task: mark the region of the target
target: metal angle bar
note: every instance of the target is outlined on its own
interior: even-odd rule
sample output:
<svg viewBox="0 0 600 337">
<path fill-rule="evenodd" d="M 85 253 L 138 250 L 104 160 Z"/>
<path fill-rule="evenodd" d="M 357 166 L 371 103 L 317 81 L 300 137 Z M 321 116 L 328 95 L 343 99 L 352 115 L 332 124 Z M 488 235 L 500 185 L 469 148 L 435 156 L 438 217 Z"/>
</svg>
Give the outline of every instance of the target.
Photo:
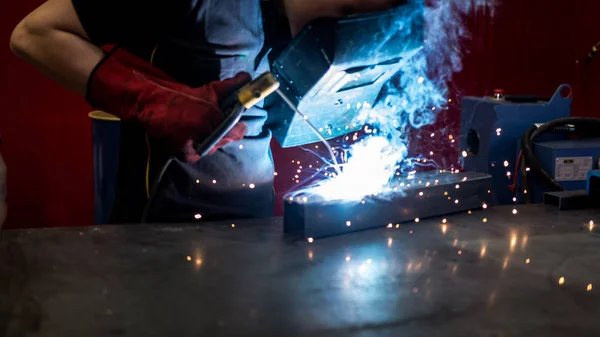
<svg viewBox="0 0 600 337">
<path fill-rule="evenodd" d="M 300 196 L 284 202 L 284 233 L 296 235 L 306 238 L 320 238 L 387 226 L 389 224 L 395 225 L 400 223 L 466 211 L 480 208 L 486 203 L 490 203 L 492 199 L 491 193 L 492 177 L 488 174 L 468 172 L 463 173 L 437 172 L 420 173 L 400 179 L 398 185 L 403 193 L 398 192 L 384 199 L 378 196 L 370 196 L 361 201 L 311 201 L 309 197 Z"/>
</svg>

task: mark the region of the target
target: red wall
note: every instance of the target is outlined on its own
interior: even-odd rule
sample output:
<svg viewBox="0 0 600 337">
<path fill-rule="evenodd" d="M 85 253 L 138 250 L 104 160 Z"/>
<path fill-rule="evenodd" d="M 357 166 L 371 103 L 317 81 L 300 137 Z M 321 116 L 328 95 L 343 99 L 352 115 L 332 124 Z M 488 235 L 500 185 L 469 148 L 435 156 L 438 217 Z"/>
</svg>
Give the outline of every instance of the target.
<svg viewBox="0 0 600 337">
<path fill-rule="evenodd" d="M 0 5 L 0 41 L 4 41 L 4 47 L 0 49 L 0 97 L 3 103 L 0 113 L 0 129 L 4 142 L 0 149 L 8 165 L 9 216 L 6 227 L 31 227 L 88 225 L 93 223 L 93 207 L 90 121 L 86 117 L 90 109 L 83 100 L 52 83 L 23 62 L 13 57 L 8 48 L 10 32 L 20 19 L 42 2 L 38 0 L 3 1 Z M 465 70 L 455 77 L 453 96 L 490 94 L 494 88 L 503 88 L 508 93 L 550 96 L 561 83 L 571 83 L 575 88 L 574 115 L 600 116 L 594 104 L 595 93 L 600 93 L 600 56 L 596 63 L 577 69 L 575 61 L 583 58 L 600 38 L 600 27 L 597 23 L 600 2 L 588 0 L 556 1 L 538 0 L 503 0 L 493 20 L 480 15 L 469 18 L 473 39 L 466 45 L 471 52 L 465 59 Z M 433 129 L 439 135 L 435 138 L 426 137 L 413 144 L 413 149 L 435 150 L 435 160 L 447 167 L 455 163 L 458 149 L 448 141 L 448 134 L 457 135 L 459 107 L 453 104 L 436 126 L 423 131 L 427 136 Z M 276 183 L 278 192 L 283 193 L 292 186 L 298 165 L 290 162 L 299 160 L 304 167 L 316 160 L 299 149 L 283 150 L 275 146 L 274 150 L 278 174 Z M 445 126 L 445 133 L 438 131 Z"/>
<path fill-rule="evenodd" d="M 91 144 L 91 128 L 87 116 L 90 109 L 82 98 L 63 89 L 41 75 L 29 65 L 15 58 L 9 50 L 9 39 L 13 28 L 25 15 L 44 2 L 39 0 L 9 0 L 0 2 L 0 77 L 0 133 L 3 139 L 3 144 L 0 149 L 8 167 L 8 212 L 7 227 L 31 227 L 88 225 L 93 223 L 93 190 Z"/>
</svg>

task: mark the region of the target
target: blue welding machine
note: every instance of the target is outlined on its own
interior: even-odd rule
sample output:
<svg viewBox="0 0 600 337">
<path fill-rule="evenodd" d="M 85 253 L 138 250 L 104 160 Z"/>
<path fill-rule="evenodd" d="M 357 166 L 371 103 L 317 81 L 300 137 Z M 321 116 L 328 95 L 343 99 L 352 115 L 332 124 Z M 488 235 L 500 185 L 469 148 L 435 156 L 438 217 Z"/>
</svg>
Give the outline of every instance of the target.
<svg viewBox="0 0 600 337">
<path fill-rule="evenodd" d="M 493 199 L 496 204 L 513 204 L 513 192 L 508 188 L 513 182 L 518 153 L 519 141 L 525 131 L 536 123 L 544 123 L 556 119 L 570 117 L 571 95 L 569 85 L 561 85 L 550 100 L 545 100 L 520 97 L 503 96 L 499 94 L 494 97 L 463 97 L 461 107 L 461 139 L 460 144 L 463 157 L 463 166 L 466 171 L 485 173 L 493 175 Z"/>
<path fill-rule="evenodd" d="M 600 158 L 600 138 L 587 138 L 585 139 L 579 139 L 547 141 L 539 142 L 535 143 L 534 152 L 543 169 L 568 191 L 585 190 L 589 171 L 594 169 L 598 169 L 598 162 Z M 540 203 L 544 201 L 544 194 L 549 191 L 545 184 L 539 179 L 533 176 L 528 183 L 528 192 L 531 203 Z M 518 199 L 523 200 L 524 196 L 519 194 Z"/>
</svg>

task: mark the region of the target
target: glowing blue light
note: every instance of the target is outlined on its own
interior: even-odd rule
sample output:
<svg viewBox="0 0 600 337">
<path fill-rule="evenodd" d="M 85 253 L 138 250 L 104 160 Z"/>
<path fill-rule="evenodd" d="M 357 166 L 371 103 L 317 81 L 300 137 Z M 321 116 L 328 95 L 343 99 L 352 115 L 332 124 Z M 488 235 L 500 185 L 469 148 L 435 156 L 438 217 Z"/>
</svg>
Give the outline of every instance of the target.
<svg viewBox="0 0 600 337">
<path fill-rule="evenodd" d="M 318 182 L 302 191 L 329 200 L 348 200 L 360 202 L 366 196 L 399 190 L 389 184 L 396 173 L 412 171 L 416 166 L 431 166 L 441 170 L 433 161 L 420 157 L 407 159 L 410 129 L 418 129 L 435 123 L 439 112 L 452 100 L 448 98 L 448 83 L 454 74 L 462 69 L 462 58 L 461 41 L 468 36 L 468 31 L 464 24 L 464 15 L 485 9 L 492 16 L 495 0 L 430 0 L 424 7 L 424 0 L 411 0 L 420 5 L 415 7 L 417 12 L 424 11 L 425 27 L 425 42 L 423 50 L 409 60 L 395 77 L 384 86 L 381 97 L 372 107 L 368 102 L 354 104 L 360 113 L 351 125 L 364 125 L 363 131 L 368 135 L 360 141 L 355 133 L 353 140 L 358 142 L 342 151 L 347 161 L 341 167 L 342 173 Z M 398 20 L 398 27 L 411 27 L 411 21 L 419 15 L 406 15 Z"/>
</svg>

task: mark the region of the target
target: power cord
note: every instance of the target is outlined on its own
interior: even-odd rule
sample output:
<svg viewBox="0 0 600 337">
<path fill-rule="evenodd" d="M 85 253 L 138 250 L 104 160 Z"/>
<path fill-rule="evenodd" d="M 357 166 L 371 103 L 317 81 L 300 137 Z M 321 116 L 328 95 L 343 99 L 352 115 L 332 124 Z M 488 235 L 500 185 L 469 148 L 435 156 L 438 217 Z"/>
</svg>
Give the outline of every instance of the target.
<svg viewBox="0 0 600 337">
<path fill-rule="evenodd" d="M 549 173 L 545 171 L 534 152 L 534 143 L 537 138 L 543 134 L 550 132 L 566 134 L 570 136 L 577 136 L 583 138 L 597 137 L 600 136 L 600 118 L 584 118 L 574 117 L 572 118 L 563 118 L 539 125 L 535 125 L 529 128 L 523 135 L 521 139 L 521 147 L 523 159 L 523 164 L 530 168 L 530 171 L 540 178 L 552 192 L 565 191 L 565 188 L 558 183 Z M 524 172 L 524 179 L 527 179 L 527 172 Z"/>
</svg>

